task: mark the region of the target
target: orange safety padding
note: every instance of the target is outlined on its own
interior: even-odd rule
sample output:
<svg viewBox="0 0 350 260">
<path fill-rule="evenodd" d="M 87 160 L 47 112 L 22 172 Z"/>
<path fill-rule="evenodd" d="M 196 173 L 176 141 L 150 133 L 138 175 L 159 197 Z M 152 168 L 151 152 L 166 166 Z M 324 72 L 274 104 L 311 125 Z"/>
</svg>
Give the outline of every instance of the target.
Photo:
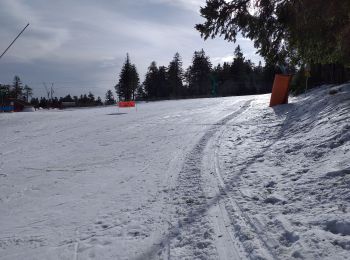
<svg viewBox="0 0 350 260">
<path fill-rule="evenodd" d="M 135 105 L 135 101 L 119 101 L 118 103 L 118 107 L 123 107 L 121 108 L 126 107 L 135 107 L 136 103 Z"/>
<path fill-rule="evenodd" d="M 283 104 L 287 104 L 288 102 L 288 95 L 290 82 L 292 78 L 292 75 L 288 75 L 276 74 L 275 76 L 270 102 L 270 107 L 277 105 Z"/>
</svg>

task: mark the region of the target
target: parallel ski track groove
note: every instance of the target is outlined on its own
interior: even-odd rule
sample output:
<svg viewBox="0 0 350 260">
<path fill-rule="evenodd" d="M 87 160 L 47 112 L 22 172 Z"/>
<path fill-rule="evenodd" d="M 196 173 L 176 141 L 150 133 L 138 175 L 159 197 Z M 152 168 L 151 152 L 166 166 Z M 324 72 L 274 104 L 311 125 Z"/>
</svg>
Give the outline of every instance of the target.
<svg viewBox="0 0 350 260">
<path fill-rule="evenodd" d="M 177 211 L 182 213 L 182 215 L 175 228 L 171 231 L 174 235 L 173 238 L 181 237 L 185 239 L 189 239 L 191 249 L 191 257 L 198 257 L 199 254 L 203 259 L 212 259 L 207 254 L 203 248 L 199 248 L 194 245 L 194 241 L 203 241 L 203 233 L 213 234 L 212 229 L 205 214 L 210 206 L 206 198 L 202 185 L 202 173 L 201 164 L 205 149 L 209 141 L 221 128 L 223 126 L 243 112 L 249 107 L 251 100 L 244 103 L 238 110 L 225 117 L 211 127 L 202 137 L 197 144 L 185 158 L 184 163 L 177 180 L 177 189 L 173 195 L 174 202 L 177 202 Z M 213 241 L 208 241 L 204 248 L 214 249 Z M 172 258 L 170 245 L 168 245 L 168 259 Z M 232 245 L 235 248 L 234 239 L 231 235 Z M 237 249 L 235 253 L 239 254 Z M 180 210 L 185 211 L 185 214 Z"/>
<path fill-rule="evenodd" d="M 279 258 L 271 247 L 268 243 L 267 239 L 264 238 L 263 234 L 263 230 L 261 230 L 258 226 L 244 211 L 241 206 L 238 202 L 233 200 L 230 196 L 226 197 L 228 198 L 229 202 L 234 209 L 239 212 L 240 215 L 245 221 L 254 231 L 265 250 L 266 250 L 268 259 L 274 259 L 278 260 Z M 214 163 L 215 167 L 214 167 L 216 175 L 220 189 L 226 192 L 226 185 L 223 178 L 221 173 L 218 154 L 218 150 L 220 145 L 219 145 L 215 147 L 214 154 Z M 225 131 L 224 129 L 223 129 L 217 138 L 219 144 L 220 144 L 221 140 L 222 137 Z M 235 186 L 235 190 L 243 196 L 242 192 L 238 186 Z M 271 241 L 274 239 L 270 239 Z M 238 177 L 237 175 L 236 180 Z"/>
</svg>

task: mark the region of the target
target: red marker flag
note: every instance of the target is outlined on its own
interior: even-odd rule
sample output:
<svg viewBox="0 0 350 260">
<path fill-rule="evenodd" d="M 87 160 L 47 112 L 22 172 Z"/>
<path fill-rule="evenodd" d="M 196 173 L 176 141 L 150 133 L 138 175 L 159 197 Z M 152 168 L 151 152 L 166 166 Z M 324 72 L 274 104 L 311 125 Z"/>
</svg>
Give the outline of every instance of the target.
<svg viewBox="0 0 350 260">
<path fill-rule="evenodd" d="M 135 105 L 135 101 L 119 101 L 118 103 L 118 107 L 122 108 L 131 107 L 135 107 L 136 103 Z"/>
</svg>

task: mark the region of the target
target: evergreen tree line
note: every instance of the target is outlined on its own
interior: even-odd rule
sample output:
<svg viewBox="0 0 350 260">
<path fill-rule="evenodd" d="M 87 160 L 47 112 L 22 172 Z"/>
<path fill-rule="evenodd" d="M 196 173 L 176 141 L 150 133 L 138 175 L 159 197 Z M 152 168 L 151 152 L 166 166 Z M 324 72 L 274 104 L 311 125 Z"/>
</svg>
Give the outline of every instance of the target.
<svg viewBox="0 0 350 260">
<path fill-rule="evenodd" d="M 156 62 L 152 61 L 146 73 L 144 81 L 140 84 L 139 76 L 136 69 L 136 65 L 132 64 L 128 54 L 119 76 L 118 84 L 114 87 L 120 100 L 152 100 L 218 96 L 243 95 L 269 93 L 271 90 L 274 77 L 277 70 L 274 66 L 260 64 L 256 67 L 250 60 L 246 60 L 239 45 L 234 52 L 234 57 L 232 62 L 225 62 L 214 67 L 204 50 L 194 52 L 191 65 L 184 71 L 182 61 L 180 54 L 176 53 L 168 66 L 157 66 Z"/>
<path fill-rule="evenodd" d="M 180 54 L 176 53 L 167 67 L 163 66 L 157 66 L 156 62 L 152 61 L 146 73 L 144 81 L 140 85 L 140 81 L 135 64 L 132 64 L 128 54 L 119 76 L 118 84 L 114 87 L 120 100 L 153 100 L 198 97 L 220 96 L 243 95 L 259 94 L 271 92 L 272 84 L 276 70 L 275 66 L 261 65 L 255 66 L 250 60 L 246 60 L 239 45 L 238 45 L 234 52 L 234 57 L 232 62 L 225 62 L 213 67 L 209 57 L 205 54 L 204 50 L 194 52 L 191 65 L 184 71 Z"/>
<path fill-rule="evenodd" d="M 20 78 L 16 75 L 13 80 L 13 84 L 11 85 L 4 85 L 0 84 L 0 94 L 2 98 L 2 100 L 7 98 L 20 100 L 28 103 L 29 99 L 33 94 L 33 90 L 29 86 L 25 84 L 24 87 Z"/>
<path fill-rule="evenodd" d="M 41 107 L 42 108 L 62 108 L 66 106 L 85 107 L 97 106 L 101 106 L 105 104 L 103 102 L 101 98 L 98 95 L 97 99 L 90 91 L 88 94 L 83 94 L 79 96 L 74 96 L 72 97 L 69 93 L 67 96 L 58 98 L 57 97 L 53 97 L 52 99 L 44 97 L 38 98 L 32 98 L 30 104 L 35 107 L 37 108 Z M 67 105 L 64 104 L 66 103 Z"/>
</svg>

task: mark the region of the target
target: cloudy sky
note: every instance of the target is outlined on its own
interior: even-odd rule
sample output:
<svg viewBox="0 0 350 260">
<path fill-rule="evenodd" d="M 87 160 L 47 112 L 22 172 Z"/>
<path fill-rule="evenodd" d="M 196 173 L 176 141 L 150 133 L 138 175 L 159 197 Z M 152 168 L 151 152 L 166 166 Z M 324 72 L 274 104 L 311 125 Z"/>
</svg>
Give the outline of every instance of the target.
<svg viewBox="0 0 350 260">
<path fill-rule="evenodd" d="M 34 96 L 45 96 L 43 82 L 54 83 L 55 96 L 63 96 L 67 94 L 76 95 L 90 91 L 97 95 L 104 97 L 105 92 L 116 84 L 120 69 L 125 59 L 126 53 L 130 54 L 132 62 L 136 65 L 142 81 L 151 61 L 155 60 L 157 64 L 167 66 L 176 52 L 180 52 L 185 69 L 190 63 L 194 51 L 203 48 L 210 57 L 214 65 L 223 61 L 230 61 L 235 47 L 240 44 L 246 57 L 256 63 L 261 59 L 255 52 L 253 45 L 249 40 L 240 38 L 236 43 L 228 43 L 221 39 L 203 41 L 198 32 L 194 29 L 194 25 L 203 21 L 199 13 L 199 8 L 205 4 L 205 0 L 58 0 L 0 0 L 0 51 L 3 51 L 25 25 L 29 22 L 31 24 L 9 51 L 0 61 L 0 83 L 11 83 L 14 75 L 19 75 L 22 81 L 34 88 Z"/>
</svg>

